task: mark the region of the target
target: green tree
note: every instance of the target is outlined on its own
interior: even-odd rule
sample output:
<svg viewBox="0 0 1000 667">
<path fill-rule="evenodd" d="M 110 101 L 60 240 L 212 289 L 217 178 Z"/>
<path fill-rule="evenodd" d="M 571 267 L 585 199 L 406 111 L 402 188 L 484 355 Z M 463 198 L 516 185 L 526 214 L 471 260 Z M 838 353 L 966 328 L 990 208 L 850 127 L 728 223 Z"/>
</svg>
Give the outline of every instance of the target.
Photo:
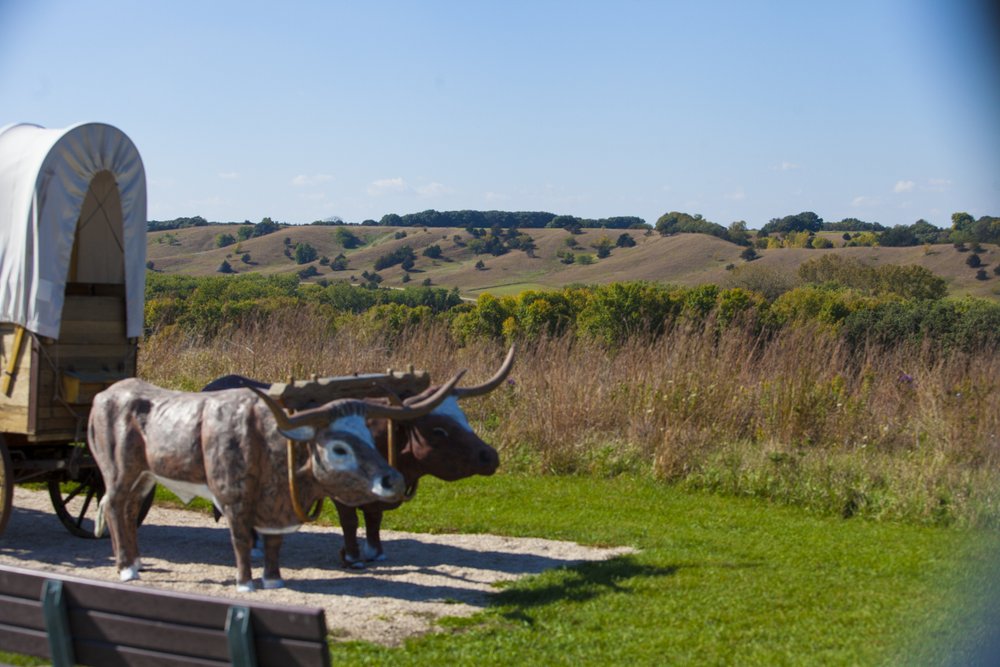
<svg viewBox="0 0 1000 667">
<path fill-rule="evenodd" d="M 331 270 L 336 271 L 345 271 L 348 267 L 348 260 L 346 256 L 341 253 L 334 258 L 330 262 L 330 266 Z"/>
<path fill-rule="evenodd" d="M 313 261 L 318 258 L 318 253 L 316 249 L 308 243 L 299 243 L 295 245 L 294 254 L 294 258 L 297 264 L 305 264 Z"/>
<path fill-rule="evenodd" d="M 614 247 L 609 237 L 605 235 L 599 238 L 592 246 L 596 251 L 598 259 L 602 259 L 610 256 L 612 248 Z"/>
<path fill-rule="evenodd" d="M 616 241 L 616 247 L 624 248 L 629 247 L 633 247 L 637 244 L 633 237 L 630 234 L 622 232 L 624 233 L 620 234 Z"/>
<path fill-rule="evenodd" d="M 335 240 L 345 249 L 354 249 L 363 245 L 363 242 L 352 232 L 344 227 L 339 227 L 334 233 Z"/>
<path fill-rule="evenodd" d="M 747 227 L 747 223 L 742 220 L 731 222 L 728 228 L 728 236 L 730 241 L 741 245 L 745 245 L 749 244 L 749 233 Z"/>
<path fill-rule="evenodd" d="M 439 259 L 442 255 L 442 250 L 440 245 L 435 244 L 427 247 L 423 250 L 422 254 L 427 257 L 433 259 Z"/>
<path fill-rule="evenodd" d="M 810 211 L 806 211 L 795 215 L 791 215 L 780 218 L 773 219 L 766 224 L 761 228 L 761 232 L 786 234 L 790 232 L 818 232 L 822 230 L 824 224 L 822 218 Z"/>
<path fill-rule="evenodd" d="M 236 243 L 236 239 L 232 234 L 226 233 L 221 233 L 215 236 L 215 242 L 216 246 L 220 248 L 225 247 L 232 245 Z"/>
</svg>

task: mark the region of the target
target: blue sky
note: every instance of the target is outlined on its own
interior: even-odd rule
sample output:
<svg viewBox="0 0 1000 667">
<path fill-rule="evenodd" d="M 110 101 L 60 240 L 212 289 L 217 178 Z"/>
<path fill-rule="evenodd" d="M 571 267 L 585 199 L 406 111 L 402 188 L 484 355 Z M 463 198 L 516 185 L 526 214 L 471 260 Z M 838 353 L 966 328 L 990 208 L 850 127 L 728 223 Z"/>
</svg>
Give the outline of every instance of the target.
<svg viewBox="0 0 1000 667">
<path fill-rule="evenodd" d="M 542 210 L 585 217 L 635 215 L 652 222 L 669 210 L 697 213 L 724 225 L 743 219 L 754 229 L 774 218 L 810 209 L 828 221 L 851 217 L 893 225 L 923 219 L 948 227 L 953 211 L 1000 216 L 1000 79 L 996 24 L 979 0 L 908 0 L 636 2 L 190 2 L 0 0 L 0 124 L 26 121 L 57 128 L 83 121 L 104 121 L 125 130 L 144 156 L 151 220 L 198 215 L 217 221 L 274 219 L 298 224 L 337 215 L 351 222 L 430 209 Z"/>
</svg>

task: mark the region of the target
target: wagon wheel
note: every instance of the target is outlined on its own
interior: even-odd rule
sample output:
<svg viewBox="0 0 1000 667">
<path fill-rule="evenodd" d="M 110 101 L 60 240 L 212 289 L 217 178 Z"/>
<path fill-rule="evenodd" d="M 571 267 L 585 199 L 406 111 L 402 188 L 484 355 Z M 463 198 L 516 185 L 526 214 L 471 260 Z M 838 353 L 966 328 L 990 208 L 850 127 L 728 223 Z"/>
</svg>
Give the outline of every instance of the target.
<svg viewBox="0 0 1000 667">
<path fill-rule="evenodd" d="M 94 535 L 98 509 L 105 490 L 103 479 L 97 468 L 82 470 L 76 479 L 67 481 L 49 480 L 48 489 L 51 501 L 58 518 L 69 532 L 78 537 L 92 539 L 103 536 Z M 143 500 L 137 521 L 140 525 L 150 509 L 155 492 L 154 488 Z"/>
<path fill-rule="evenodd" d="M 13 504 L 13 492 L 14 486 L 12 461 L 5 443 L 3 437 L 0 435 L 0 536 L 3 532 L 12 512 Z"/>
</svg>

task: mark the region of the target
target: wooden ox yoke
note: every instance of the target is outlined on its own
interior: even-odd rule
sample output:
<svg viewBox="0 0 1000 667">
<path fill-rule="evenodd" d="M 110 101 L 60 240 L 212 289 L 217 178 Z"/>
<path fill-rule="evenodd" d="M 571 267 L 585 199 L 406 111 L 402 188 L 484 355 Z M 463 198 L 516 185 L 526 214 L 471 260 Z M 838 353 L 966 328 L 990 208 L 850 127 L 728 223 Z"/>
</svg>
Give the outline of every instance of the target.
<svg viewBox="0 0 1000 667">
<path fill-rule="evenodd" d="M 271 385 L 268 394 L 280 402 L 289 410 L 299 410 L 319 406 L 336 399 L 385 396 L 390 398 L 404 394 L 413 395 L 423 392 L 430 386 L 430 374 L 423 370 L 415 371 L 411 365 L 406 371 L 396 371 L 389 369 L 385 374 L 358 374 L 320 378 L 314 375 L 310 380 L 300 381 L 291 380 L 286 383 L 276 383 Z"/>
<path fill-rule="evenodd" d="M 318 406 L 336 399 L 384 396 L 394 401 L 401 395 L 416 395 L 430 387 L 430 374 L 423 370 L 415 370 L 411 364 L 406 371 L 395 371 L 390 368 L 383 374 L 358 374 L 321 378 L 314 376 L 309 380 L 272 384 L 268 391 L 269 395 L 279 401 L 288 410 L 300 410 Z M 390 423 L 388 430 L 389 437 L 387 459 L 389 465 L 395 468 L 398 453 L 394 437 L 394 429 Z M 317 506 L 308 514 L 296 505 L 295 510 L 301 521 L 311 521 L 318 517 L 321 507 Z M 291 496 L 295 498 L 294 485 Z M 293 456 L 289 448 L 289 457 Z"/>
</svg>

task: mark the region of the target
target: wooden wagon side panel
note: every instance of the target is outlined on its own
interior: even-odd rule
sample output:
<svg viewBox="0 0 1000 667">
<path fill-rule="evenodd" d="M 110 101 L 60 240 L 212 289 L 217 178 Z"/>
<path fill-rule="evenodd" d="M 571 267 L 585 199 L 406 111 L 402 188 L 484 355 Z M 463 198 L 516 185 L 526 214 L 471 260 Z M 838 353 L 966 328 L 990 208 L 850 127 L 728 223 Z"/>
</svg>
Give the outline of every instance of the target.
<svg viewBox="0 0 1000 667">
<path fill-rule="evenodd" d="M 10 381 L 10 397 L 0 391 L 0 432 L 17 433 L 27 433 L 30 397 L 31 354 L 30 349 L 31 341 L 30 336 L 24 335 L 18 362 L 13 366 L 13 376 Z M 12 359 L 15 354 L 16 325 L 4 323 L 0 325 L 0 368 L 4 373 L 11 367 Z"/>
<path fill-rule="evenodd" d="M 109 293 L 120 286 L 100 286 L 102 294 L 71 294 L 67 289 L 59 341 L 42 340 L 34 346 L 32 357 L 35 364 L 35 403 L 29 411 L 29 433 L 34 441 L 64 440 L 69 436 L 83 441 L 90 407 L 94 395 L 119 379 L 134 376 L 136 371 L 136 341 L 126 338 L 125 319 L 125 305 L 123 296 Z"/>
</svg>

